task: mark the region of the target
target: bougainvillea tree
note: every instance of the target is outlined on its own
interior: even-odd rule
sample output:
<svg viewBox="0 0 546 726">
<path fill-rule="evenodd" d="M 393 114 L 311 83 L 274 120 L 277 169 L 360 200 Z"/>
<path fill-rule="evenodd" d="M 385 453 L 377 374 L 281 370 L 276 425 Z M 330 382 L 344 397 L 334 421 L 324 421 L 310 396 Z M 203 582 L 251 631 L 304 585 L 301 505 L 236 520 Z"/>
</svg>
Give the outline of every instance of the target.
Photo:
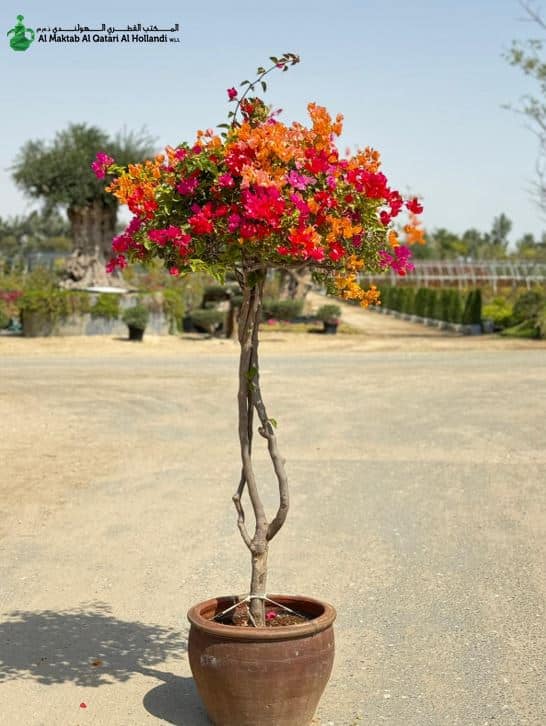
<svg viewBox="0 0 546 726">
<path fill-rule="evenodd" d="M 124 232 L 113 240 L 113 256 L 107 269 L 123 268 L 131 261 L 142 263 L 160 258 L 173 276 L 204 269 L 221 279 L 226 270 L 234 272 L 242 290 L 243 298 L 238 332 L 240 347 L 238 406 L 242 469 L 239 485 L 233 497 L 241 535 L 251 554 L 250 614 L 255 624 L 263 626 L 269 543 L 285 523 L 289 505 L 287 477 L 277 443 L 276 422 L 268 415 L 259 386 L 258 335 L 264 282 L 268 270 L 310 267 L 316 280 L 343 299 L 358 300 L 364 307 L 379 300 L 376 288 L 362 289 L 358 280 L 360 271 L 379 271 L 392 268 L 402 275 L 412 269 L 410 248 L 402 244 L 393 222 L 402 212 L 409 213 L 410 221 L 402 228 L 411 243 L 423 241 L 416 217 L 423 210 L 417 198 L 406 199 L 390 185 L 381 170 L 379 153 L 369 147 L 345 157 L 337 150 L 336 139 L 342 133 L 342 115 L 332 118 L 325 108 L 311 102 L 308 107 L 310 124 L 284 124 L 255 92 L 266 89 L 265 76 L 276 69 L 285 71 L 300 59 L 288 52 L 279 58 L 271 57 L 271 67 L 258 69 L 256 81 L 245 81 L 227 91 L 232 108 L 219 134 L 212 130 L 198 131 L 194 143 L 181 143 L 150 160 L 123 168 L 105 153 L 99 153 L 93 167 L 97 175 L 114 175 L 108 190 L 135 215 Z M 278 484 L 280 505 L 272 519 L 267 516 L 257 484 L 251 458 L 255 414 L 258 420 L 257 432 L 266 440 Z M 241 496 L 247 489 L 255 519 L 253 532 L 248 528 Z"/>
</svg>

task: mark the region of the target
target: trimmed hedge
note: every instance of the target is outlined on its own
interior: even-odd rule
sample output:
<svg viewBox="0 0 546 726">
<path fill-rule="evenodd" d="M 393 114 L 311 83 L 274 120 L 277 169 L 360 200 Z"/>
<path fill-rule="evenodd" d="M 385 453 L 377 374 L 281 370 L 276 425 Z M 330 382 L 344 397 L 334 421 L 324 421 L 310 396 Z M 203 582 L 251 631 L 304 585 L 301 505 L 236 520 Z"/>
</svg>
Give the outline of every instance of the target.
<svg viewBox="0 0 546 726">
<path fill-rule="evenodd" d="M 474 290 L 470 291 L 466 299 L 462 319 L 463 324 L 468 325 L 481 325 L 481 319 L 482 309 L 481 290 Z"/>
<path fill-rule="evenodd" d="M 480 290 L 472 290 L 465 295 L 456 289 L 415 288 L 402 286 L 398 287 L 392 287 L 380 286 L 381 304 L 383 308 L 419 317 L 440 320 L 453 323 L 480 324 L 482 313 L 482 299 Z"/>
<path fill-rule="evenodd" d="M 194 327 L 212 335 L 220 329 L 223 325 L 225 316 L 224 313 L 215 309 L 198 309 L 193 311 L 190 315 Z"/>
<path fill-rule="evenodd" d="M 203 294 L 203 308 L 206 303 L 216 303 L 224 301 L 230 299 L 230 290 L 228 286 L 219 284 L 213 284 L 205 287 Z"/>
<path fill-rule="evenodd" d="M 284 300 L 264 299 L 262 305 L 262 318 L 265 320 L 273 318 L 284 321 L 291 321 L 302 315 L 304 300 Z"/>
</svg>

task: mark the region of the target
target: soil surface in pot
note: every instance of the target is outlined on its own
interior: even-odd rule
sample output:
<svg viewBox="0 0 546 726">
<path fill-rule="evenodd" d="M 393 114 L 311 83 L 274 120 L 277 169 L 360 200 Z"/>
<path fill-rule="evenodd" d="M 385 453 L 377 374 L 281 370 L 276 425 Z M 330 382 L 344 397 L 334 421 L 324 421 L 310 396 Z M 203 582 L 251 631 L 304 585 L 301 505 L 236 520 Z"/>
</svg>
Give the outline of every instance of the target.
<svg viewBox="0 0 546 726">
<path fill-rule="evenodd" d="M 313 619 L 302 614 L 297 614 L 286 611 L 281 608 L 272 606 L 273 607 L 266 607 L 266 627 L 278 627 L 302 624 Z M 220 617 L 215 618 L 216 622 L 226 625 L 232 625 L 242 627 L 254 627 L 249 617 L 249 609 L 247 603 L 242 603 L 233 610 Z"/>
</svg>

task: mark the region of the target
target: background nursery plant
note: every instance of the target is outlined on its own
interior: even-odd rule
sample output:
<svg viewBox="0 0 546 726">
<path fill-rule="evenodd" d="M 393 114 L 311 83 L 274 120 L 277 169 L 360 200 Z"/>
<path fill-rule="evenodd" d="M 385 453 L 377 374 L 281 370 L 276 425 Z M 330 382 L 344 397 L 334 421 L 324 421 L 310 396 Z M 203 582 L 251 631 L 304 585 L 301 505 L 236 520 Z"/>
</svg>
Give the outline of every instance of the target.
<svg viewBox="0 0 546 726">
<path fill-rule="evenodd" d="M 232 108 L 218 135 L 211 129 L 199 131 L 193 144 L 184 142 L 145 162 L 124 167 L 101 151 L 93 165 L 97 176 L 112 175 L 108 190 L 134 214 L 126 230 L 112 241 L 114 254 L 108 265 L 109 272 L 126 266 L 129 261 L 144 263 L 160 258 L 174 277 L 193 271 L 207 271 L 221 281 L 228 270 L 234 272 L 243 294 L 238 334 L 240 345 L 238 415 L 242 468 L 239 484 L 233 497 L 239 530 L 251 556 L 250 619 L 258 628 L 266 624 L 265 601 L 269 544 L 283 526 L 289 510 L 288 482 L 275 431 L 276 423 L 267 412 L 260 388 L 258 346 L 264 284 L 268 268 L 301 268 L 303 264 L 312 269 L 314 278 L 340 297 L 359 301 L 364 306 L 379 301 L 376 287 L 365 290 L 357 283 L 360 270 L 377 272 L 391 267 L 401 275 L 412 269 L 410 249 L 402 244 L 392 222 L 403 210 L 411 216 L 403 230 L 411 242 L 423 238 L 417 219 L 423 208 L 417 198 L 404 199 L 380 170 L 380 154 L 369 147 L 343 158 L 334 143 L 342 131 L 342 115 L 332 118 L 324 107 L 309 103 L 310 126 L 295 122 L 285 125 L 255 92 L 266 91 L 265 77 L 274 70 L 286 71 L 300 61 L 296 54 L 286 53 L 280 57 L 271 57 L 271 66 L 258 68 L 255 81 L 247 80 L 227 91 Z M 279 503 L 273 518 L 266 515 L 251 460 L 256 415 L 258 433 L 265 439 L 278 483 Z M 248 527 L 242 497 L 247 490 L 255 519 L 253 532 Z"/>
</svg>

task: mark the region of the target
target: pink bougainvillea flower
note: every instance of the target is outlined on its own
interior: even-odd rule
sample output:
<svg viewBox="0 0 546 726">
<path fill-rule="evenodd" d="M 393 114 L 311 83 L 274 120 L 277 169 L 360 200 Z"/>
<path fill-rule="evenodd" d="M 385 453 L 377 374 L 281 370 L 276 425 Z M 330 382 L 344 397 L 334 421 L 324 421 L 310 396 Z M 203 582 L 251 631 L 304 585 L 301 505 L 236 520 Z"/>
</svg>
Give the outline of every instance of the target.
<svg viewBox="0 0 546 726">
<path fill-rule="evenodd" d="M 384 209 L 380 214 L 380 221 L 386 226 L 390 223 L 391 219 L 391 215 L 386 211 Z"/>
<path fill-rule="evenodd" d="M 406 202 L 406 206 L 409 211 L 415 214 L 419 214 L 423 212 L 423 206 L 416 197 Z"/>
<path fill-rule="evenodd" d="M 174 277 L 178 276 L 180 273 L 180 269 L 175 266 L 173 266 L 169 268 L 169 274 Z"/>
<path fill-rule="evenodd" d="M 208 234 L 213 232 L 214 226 L 210 218 L 210 212 L 208 215 L 203 208 L 202 210 L 198 212 L 189 218 L 188 221 L 191 226 L 193 231 L 197 234 Z"/>
<path fill-rule="evenodd" d="M 108 155 L 104 152 L 98 152 L 95 161 L 90 165 L 95 175 L 99 179 L 104 179 L 106 175 L 108 168 L 114 163 L 114 159 Z"/>
<path fill-rule="evenodd" d="M 307 258 L 317 261 L 322 261 L 325 257 L 325 253 L 323 249 L 318 247 L 308 249 L 307 254 Z"/>
<path fill-rule="evenodd" d="M 409 261 L 412 255 L 411 251 L 406 246 L 400 245 L 395 247 L 392 253 L 382 250 L 379 252 L 380 264 L 383 269 L 388 269 L 389 267 L 397 272 L 401 276 L 405 276 L 410 271 L 414 270 L 415 266 Z"/>
<path fill-rule="evenodd" d="M 109 274 L 113 273 L 117 268 L 122 269 L 126 268 L 128 264 L 127 259 L 124 254 L 119 254 L 111 259 L 106 265 L 106 272 Z"/>
<path fill-rule="evenodd" d="M 228 231 L 231 233 L 235 232 L 239 228 L 241 221 L 241 216 L 236 213 L 231 213 L 228 218 Z"/>
<path fill-rule="evenodd" d="M 387 179 L 383 173 L 373 173 L 361 168 L 348 170 L 347 179 L 355 188 L 358 192 L 365 192 L 366 196 L 372 199 L 387 199 L 389 195 L 389 191 L 387 183 Z"/>
<path fill-rule="evenodd" d="M 390 208 L 390 214 L 391 218 L 396 217 L 400 212 L 403 206 L 403 201 L 402 197 L 398 191 L 391 191 L 389 195 L 388 201 Z"/>
<path fill-rule="evenodd" d="M 280 222 L 280 218 L 284 211 L 285 207 L 285 203 L 279 191 L 276 187 L 256 187 L 252 190 L 244 190 L 241 195 L 242 199 L 244 212 L 247 217 L 265 222 L 272 229 L 278 228 Z"/>
<path fill-rule="evenodd" d="M 235 181 L 232 175 L 226 172 L 227 173 L 221 174 L 218 178 L 218 182 L 221 187 L 226 188 L 231 188 L 235 186 Z"/>
<path fill-rule="evenodd" d="M 266 620 L 270 621 L 276 618 L 277 617 L 277 613 L 271 610 L 266 613 Z M 272 321 L 275 322 L 277 321 Z"/>
<path fill-rule="evenodd" d="M 335 242 L 331 245 L 328 257 L 334 261 L 337 261 L 342 258 L 345 253 L 345 251 L 341 244 Z"/>
<path fill-rule="evenodd" d="M 305 175 L 293 170 L 288 173 L 287 178 L 287 182 L 295 189 L 302 191 L 304 191 L 308 185 L 313 183 L 315 181 L 314 177 L 309 176 Z"/>
<path fill-rule="evenodd" d="M 238 94 L 238 90 L 233 87 L 228 89 L 227 90 L 228 97 L 230 101 L 234 100 L 237 96 Z"/>
<path fill-rule="evenodd" d="M 133 217 L 129 224 L 123 233 L 115 237 L 112 242 L 112 250 L 118 253 L 125 253 L 134 246 L 134 234 L 141 228 L 143 221 L 138 217 Z"/>
<path fill-rule="evenodd" d="M 190 195 L 194 193 L 197 188 L 199 184 L 198 176 L 195 174 L 187 178 L 182 180 L 177 184 L 176 189 L 178 193 L 184 196 Z"/>
<path fill-rule="evenodd" d="M 352 243 L 354 247 L 358 248 L 362 246 L 363 239 L 363 235 L 361 234 L 356 234 L 352 239 Z"/>
<path fill-rule="evenodd" d="M 161 247 L 172 245 L 180 255 L 188 255 L 190 251 L 190 245 L 192 238 L 179 227 L 172 225 L 167 228 L 151 230 L 148 233 L 149 239 Z"/>
</svg>

